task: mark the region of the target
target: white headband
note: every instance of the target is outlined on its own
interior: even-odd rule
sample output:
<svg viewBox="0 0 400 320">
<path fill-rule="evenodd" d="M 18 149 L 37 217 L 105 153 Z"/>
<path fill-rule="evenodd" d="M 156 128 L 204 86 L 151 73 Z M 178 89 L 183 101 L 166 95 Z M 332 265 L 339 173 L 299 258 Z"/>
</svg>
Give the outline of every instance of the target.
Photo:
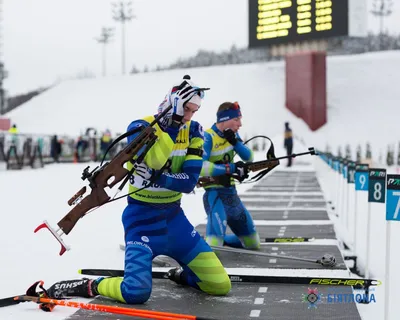
<svg viewBox="0 0 400 320">
<path fill-rule="evenodd" d="M 202 100 L 200 96 L 197 94 L 195 94 L 188 102 L 198 105 L 200 108 Z"/>
</svg>

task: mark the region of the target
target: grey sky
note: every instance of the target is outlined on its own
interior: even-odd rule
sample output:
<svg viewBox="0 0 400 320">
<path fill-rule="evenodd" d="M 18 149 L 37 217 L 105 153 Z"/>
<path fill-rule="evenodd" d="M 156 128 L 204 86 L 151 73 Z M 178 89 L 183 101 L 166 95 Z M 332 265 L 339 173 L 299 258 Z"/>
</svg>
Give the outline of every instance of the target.
<svg viewBox="0 0 400 320">
<path fill-rule="evenodd" d="M 100 76 L 101 71 L 101 46 L 93 39 L 100 35 L 101 26 L 116 27 L 114 41 L 108 46 L 107 53 L 108 75 L 119 75 L 121 71 L 121 42 L 120 25 L 112 20 L 111 0 L 3 0 L 3 55 L 6 68 L 10 77 L 4 82 L 11 95 L 54 82 L 59 77 L 73 76 L 86 69 Z M 127 70 L 135 63 L 141 70 L 145 64 L 152 67 L 169 64 L 181 56 L 186 57 L 196 53 L 198 49 L 204 49 L 220 51 L 229 49 L 233 44 L 239 47 L 248 46 L 248 0 L 134 0 L 133 6 L 136 19 L 127 24 Z M 385 23 L 391 33 L 400 33 L 400 1 L 394 0 L 393 13 L 391 17 L 387 18 Z M 378 30 L 378 20 L 368 13 L 368 29 L 374 31 Z M 370 9 L 374 0 L 367 0 Z"/>
</svg>

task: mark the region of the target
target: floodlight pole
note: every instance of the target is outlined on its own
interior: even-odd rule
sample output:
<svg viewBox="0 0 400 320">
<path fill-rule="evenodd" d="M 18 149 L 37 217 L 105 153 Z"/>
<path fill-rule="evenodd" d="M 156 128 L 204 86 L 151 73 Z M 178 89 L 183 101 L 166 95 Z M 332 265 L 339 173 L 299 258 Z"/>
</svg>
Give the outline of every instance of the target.
<svg viewBox="0 0 400 320">
<path fill-rule="evenodd" d="M 7 106 L 6 91 L 3 86 L 3 81 L 7 76 L 7 72 L 5 69 L 3 59 L 3 39 L 2 35 L 3 27 L 3 0 L 0 0 L 0 115 L 4 114 L 7 110 Z"/>
<path fill-rule="evenodd" d="M 101 34 L 99 38 L 95 38 L 97 42 L 102 44 L 102 75 L 103 77 L 106 76 L 106 45 L 110 42 L 112 37 L 113 37 L 114 30 L 115 29 L 111 28 L 102 27 Z"/>
<path fill-rule="evenodd" d="M 125 74 L 126 70 L 125 54 L 126 48 L 125 40 L 126 42 L 125 33 L 125 23 L 126 21 L 130 21 L 134 18 L 137 18 L 133 15 L 132 10 L 132 3 L 131 1 L 127 2 L 120 1 L 119 3 L 113 3 L 113 19 L 116 21 L 121 22 L 122 27 L 121 31 L 122 35 L 122 41 L 121 45 L 122 53 L 121 51 L 122 59 L 122 74 Z"/>
<path fill-rule="evenodd" d="M 384 29 L 384 18 L 392 14 L 392 10 L 393 2 L 392 0 L 374 0 L 373 6 L 373 10 L 371 10 L 371 12 L 374 16 L 379 17 L 380 21 L 379 20 L 380 25 L 379 38 L 379 49 L 382 49 L 382 44 Z"/>
</svg>

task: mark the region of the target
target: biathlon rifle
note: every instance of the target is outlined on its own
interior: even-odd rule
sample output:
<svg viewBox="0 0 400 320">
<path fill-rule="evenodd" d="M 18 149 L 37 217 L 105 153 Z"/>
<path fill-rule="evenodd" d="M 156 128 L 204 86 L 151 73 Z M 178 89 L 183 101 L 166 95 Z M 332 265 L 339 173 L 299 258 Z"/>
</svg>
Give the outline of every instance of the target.
<svg viewBox="0 0 400 320">
<path fill-rule="evenodd" d="M 47 228 L 53 235 L 61 245 L 60 256 L 69 248 L 60 237 L 64 234 L 69 234 L 80 218 L 84 217 L 89 212 L 109 202 L 113 201 L 107 193 L 105 189 L 112 188 L 122 180 L 117 192 L 121 191 L 133 173 L 134 167 L 130 171 L 123 167 L 128 162 L 134 163 L 143 161 L 146 154 L 156 141 L 157 137 L 153 126 L 164 116 L 167 114 L 171 107 L 171 105 L 159 114 L 149 126 L 136 128 L 120 136 L 111 144 L 106 153 L 119 141 L 133 134 L 138 133 L 136 137 L 110 161 L 103 164 L 104 158 L 100 165 L 93 170 L 89 172 L 89 166 L 84 169 L 81 178 L 88 181 L 91 190 L 89 194 L 85 196 L 88 187 L 85 186 L 69 199 L 68 205 L 73 207 L 57 224 L 59 228 L 56 230 L 49 225 L 46 220 L 34 230 L 35 233 L 43 228 Z M 143 151 L 134 161 L 134 158 L 143 147 Z"/>
<path fill-rule="evenodd" d="M 251 183 L 260 180 L 263 176 L 269 172 L 274 168 L 280 164 L 279 160 L 290 158 L 294 158 L 298 156 L 306 155 L 310 154 L 311 155 L 316 155 L 315 149 L 312 147 L 308 148 L 309 151 L 296 154 L 294 153 L 288 156 L 276 157 L 269 157 L 267 152 L 267 159 L 259 161 L 246 163 L 243 164 L 244 168 L 249 172 L 254 172 L 261 171 L 260 173 L 250 179 Z M 236 175 L 232 175 L 232 177 L 240 181 L 242 179 Z"/>
<path fill-rule="evenodd" d="M 275 155 L 274 145 L 271 139 L 266 136 L 259 135 L 253 137 L 243 143 L 246 144 L 256 138 L 262 138 L 266 139 L 270 141 L 270 146 L 266 154 L 267 162 L 262 161 L 245 163 L 243 165 L 247 173 L 250 171 L 254 172 L 264 170 L 251 179 L 253 183 L 254 182 L 260 179 L 274 168 L 279 165 L 279 161 Z M 242 183 L 247 176 L 241 178 L 237 175 L 233 174 L 227 174 L 222 176 L 214 176 L 216 177 L 208 176 L 200 177 L 197 184 L 197 187 L 202 187 L 213 184 L 220 184 L 228 186 L 230 185 L 231 176 Z"/>
<path fill-rule="evenodd" d="M 255 172 L 262 171 L 253 177 L 249 179 L 248 183 L 255 182 L 259 180 L 273 169 L 280 164 L 280 160 L 290 158 L 295 158 L 295 157 L 309 154 L 312 155 L 316 155 L 315 149 L 312 147 L 308 148 L 308 151 L 306 152 L 296 154 L 294 153 L 288 156 L 276 157 L 274 153 L 274 147 L 272 142 L 269 138 L 265 137 L 271 141 L 271 146 L 267 153 L 267 158 L 268 159 L 254 162 L 250 162 L 242 164 L 246 172 Z M 200 177 L 197 184 L 200 188 L 210 184 L 219 183 L 220 175 L 215 177 Z M 247 177 L 240 177 L 235 174 L 228 175 L 242 183 Z"/>
</svg>

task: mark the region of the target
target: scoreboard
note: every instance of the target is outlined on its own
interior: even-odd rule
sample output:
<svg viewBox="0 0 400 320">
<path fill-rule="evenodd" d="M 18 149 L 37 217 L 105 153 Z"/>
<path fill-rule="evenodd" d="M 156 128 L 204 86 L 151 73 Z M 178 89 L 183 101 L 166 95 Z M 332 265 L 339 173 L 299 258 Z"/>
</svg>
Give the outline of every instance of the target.
<svg viewBox="0 0 400 320">
<path fill-rule="evenodd" d="M 356 15 L 358 25 L 361 22 L 357 15 L 363 14 L 365 9 L 361 2 L 366 2 L 364 0 L 249 0 L 249 47 L 256 47 L 310 40 L 323 39 L 330 37 L 346 36 L 350 35 L 351 9 L 357 10 Z M 356 7 L 348 5 L 351 1 L 355 4 L 361 4 L 361 6 Z"/>
</svg>

